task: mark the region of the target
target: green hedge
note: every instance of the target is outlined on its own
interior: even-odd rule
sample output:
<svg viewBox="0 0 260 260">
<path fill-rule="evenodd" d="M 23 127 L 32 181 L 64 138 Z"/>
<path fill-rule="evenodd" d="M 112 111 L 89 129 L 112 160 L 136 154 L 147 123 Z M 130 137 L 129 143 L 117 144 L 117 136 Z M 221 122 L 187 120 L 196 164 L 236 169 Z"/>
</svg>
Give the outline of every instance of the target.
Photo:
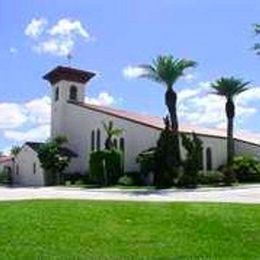
<svg viewBox="0 0 260 260">
<path fill-rule="evenodd" d="M 238 181 L 241 182 L 260 182 L 260 163 L 256 158 L 249 156 L 238 156 L 234 158 L 233 167 L 234 172 Z"/>
<path fill-rule="evenodd" d="M 10 175 L 6 169 L 4 169 L 0 171 L 0 184 L 2 184 L 6 185 L 7 184 L 11 184 L 11 173 Z"/>
<path fill-rule="evenodd" d="M 119 178 L 122 176 L 122 155 L 120 151 L 115 149 L 111 149 L 113 150 L 107 150 L 92 152 L 90 156 L 90 177 L 92 182 L 102 185 L 112 185 L 117 183 Z"/>
<path fill-rule="evenodd" d="M 201 171 L 198 175 L 198 182 L 199 184 L 210 185 L 219 185 L 224 183 L 224 174 L 222 172 L 218 171 L 209 171 L 205 172 Z"/>
</svg>

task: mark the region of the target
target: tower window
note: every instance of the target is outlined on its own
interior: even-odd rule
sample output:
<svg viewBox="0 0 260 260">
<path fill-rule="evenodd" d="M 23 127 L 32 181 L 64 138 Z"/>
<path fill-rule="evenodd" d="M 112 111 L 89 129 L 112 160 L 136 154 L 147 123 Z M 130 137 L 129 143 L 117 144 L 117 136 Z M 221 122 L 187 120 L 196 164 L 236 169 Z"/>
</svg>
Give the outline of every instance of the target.
<svg viewBox="0 0 260 260">
<path fill-rule="evenodd" d="M 91 151 L 94 151 L 95 149 L 95 133 L 94 129 L 91 133 Z"/>
<path fill-rule="evenodd" d="M 213 170 L 212 169 L 212 152 L 211 148 L 208 147 L 206 150 L 206 169 L 209 171 Z"/>
<path fill-rule="evenodd" d="M 70 88 L 70 92 L 69 99 L 72 100 L 76 101 L 77 99 L 77 88 L 75 86 L 71 86 Z"/>
<path fill-rule="evenodd" d="M 98 151 L 100 150 L 101 146 L 101 136 L 100 129 L 98 129 L 97 132 L 96 143 L 97 147 L 96 147 Z"/>
<path fill-rule="evenodd" d="M 59 97 L 59 87 L 56 87 L 55 92 L 55 101 L 58 101 Z"/>
</svg>

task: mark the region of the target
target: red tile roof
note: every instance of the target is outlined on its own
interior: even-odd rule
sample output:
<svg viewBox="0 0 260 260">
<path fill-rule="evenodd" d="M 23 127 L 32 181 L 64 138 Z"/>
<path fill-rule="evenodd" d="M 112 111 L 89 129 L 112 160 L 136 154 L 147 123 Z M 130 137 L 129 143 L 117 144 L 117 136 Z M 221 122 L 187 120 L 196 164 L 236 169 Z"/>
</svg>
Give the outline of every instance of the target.
<svg viewBox="0 0 260 260">
<path fill-rule="evenodd" d="M 13 156 L 0 156 L 0 164 L 3 163 L 10 161 L 14 160 L 13 159 Z"/>
<path fill-rule="evenodd" d="M 155 129 L 162 130 L 164 127 L 163 119 L 159 117 L 127 111 L 119 109 L 115 109 L 110 107 L 102 106 L 79 102 L 69 101 L 71 103 L 78 106 L 98 112 L 105 113 L 105 114 L 120 118 L 139 124 L 150 127 Z M 207 128 L 199 126 L 188 124 L 181 124 L 179 128 L 180 132 L 186 133 L 190 133 L 194 132 L 201 135 L 222 138 L 226 138 L 226 129 L 211 128 Z M 239 133 L 235 135 L 235 139 L 253 144 L 260 145 L 260 136 L 255 135 L 246 133 Z"/>
</svg>

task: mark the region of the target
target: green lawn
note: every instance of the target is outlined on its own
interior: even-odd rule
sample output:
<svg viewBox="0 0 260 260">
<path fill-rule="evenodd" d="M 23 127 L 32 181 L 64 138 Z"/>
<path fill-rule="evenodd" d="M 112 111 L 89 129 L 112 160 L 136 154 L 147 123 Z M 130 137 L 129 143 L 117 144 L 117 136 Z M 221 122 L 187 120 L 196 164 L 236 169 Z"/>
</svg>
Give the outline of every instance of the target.
<svg viewBox="0 0 260 260">
<path fill-rule="evenodd" d="M 77 259 L 102 258 L 106 255 L 110 259 L 123 259 L 127 256 L 131 259 L 147 259 L 157 256 L 161 259 L 170 258 L 179 256 L 185 259 L 189 256 L 217 259 L 229 259 L 233 257 L 244 259 L 260 259 L 260 206 L 254 205 L 226 204 L 176 203 L 157 203 L 107 202 L 52 200 L 46 201 L 0 202 L 0 259 L 39 259 L 40 255 L 44 259 Z"/>
</svg>

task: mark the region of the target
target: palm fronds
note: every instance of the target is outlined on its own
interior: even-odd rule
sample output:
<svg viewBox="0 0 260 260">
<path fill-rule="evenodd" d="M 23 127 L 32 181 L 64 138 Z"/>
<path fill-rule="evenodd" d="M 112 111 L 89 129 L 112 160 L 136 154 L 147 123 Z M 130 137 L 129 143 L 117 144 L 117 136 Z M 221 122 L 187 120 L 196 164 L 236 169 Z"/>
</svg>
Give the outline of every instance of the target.
<svg viewBox="0 0 260 260">
<path fill-rule="evenodd" d="M 234 77 L 222 77 L 211 84 L 211 86 L 214 90 L 214 92 L 213 93 L 217 95 L 224 96 L 227 98 L 231 98 L 231 99 L 235 96 L 249 89 L 247 87 L 250 82 L 243 81 L 242 79 L 238 79 Z"/>
<path fill-rule="evenodd" d="M 143 69 L 144 73 L 140 76 L 146 78 L 147 78 L 159 83 L 164 83 L 167 87 L 171 88 L 180 76 L 183 76 L 185 69 L 193 67 L 194 67 L 198 64 L 194 61 L 185 59 L 177 59 L 170 55 L 166 56 L 159 55 L 157 58 L 153 60 L 152 65 L 140 65 L 139 67 Z"/>
</svg>

